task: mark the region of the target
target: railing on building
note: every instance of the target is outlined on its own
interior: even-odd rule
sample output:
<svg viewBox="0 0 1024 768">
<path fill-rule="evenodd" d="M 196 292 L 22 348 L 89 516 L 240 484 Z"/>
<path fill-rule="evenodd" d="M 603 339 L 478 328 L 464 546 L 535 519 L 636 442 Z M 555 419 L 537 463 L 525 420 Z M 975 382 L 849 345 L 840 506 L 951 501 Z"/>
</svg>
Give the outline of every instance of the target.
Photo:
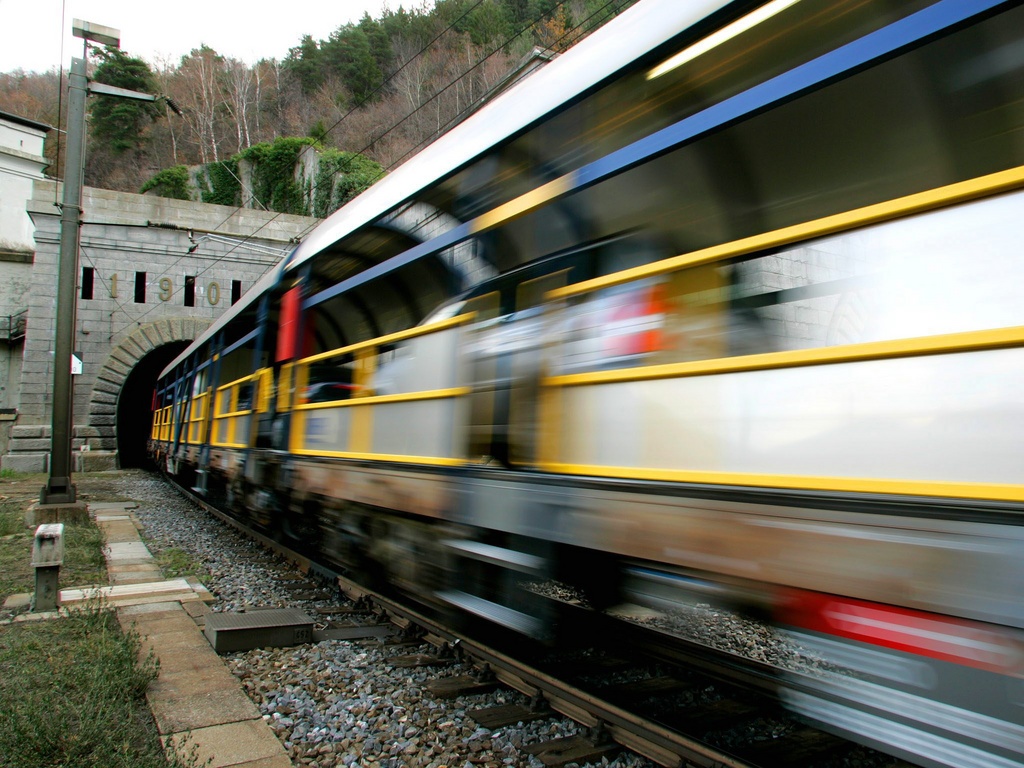
<svg viewBox="0 0 1024 768">
<path fill-rule="evenodd" d="M 26 333 L 27 321 L 27 309 L 15 314 L 5 316 L 0 314 L 0 341 L 10 344 L 16 343 L 24 339 Z"/>
</svg>

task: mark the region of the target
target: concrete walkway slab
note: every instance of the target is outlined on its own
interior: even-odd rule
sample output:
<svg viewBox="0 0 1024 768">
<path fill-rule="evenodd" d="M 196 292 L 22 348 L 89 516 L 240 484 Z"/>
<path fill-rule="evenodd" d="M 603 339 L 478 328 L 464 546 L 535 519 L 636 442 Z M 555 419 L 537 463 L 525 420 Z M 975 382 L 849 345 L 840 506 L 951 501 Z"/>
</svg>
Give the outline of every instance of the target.
<svg viewBox="0 0 1024 768">
<path fill-rule="evenodd" d="M 134 622 L 137 630 L 142 636 L 159 635 L 164 635 L 168 633 L 185 631 L 192 632 L 196 629 L 195 625 L 190 616 L 179 607 L 176 611 L 147 614 L 136 617 Z"/>
<path fill-rule="evenodd" d="M 105 552 L 108 562 L 116 563 L 126 561 L 151 562 L 153 558 L 147 547 L 139 540 L 136 533 L 136 537 L 134 541 L 110 543 L 105 546 Z"/>
<path fill-rule="evenodd" d="M 165 746 L 170 745 L 187 753 L 191 744 L 197 748 L 198 763 L 204 765 L 208 759 L 210 768 L 225 768 L 229 766 L 244 766 L 252 768 L 255 761 L 268 759 L 278 761 L 274 763 L 262 763 L 260 768 L 267 768 L 280 766 L 290 768 L 291 764 L 281 744 L 262 720 L 254 721 L 250 720 L 196 729 L 183 733 L 176 733 L 163 739 Z"/>
<path fill-rule="evenodd" d="M 161 577 L 152 579 L 152 581 L 158 581 L 162 580 L 162 574 L 158 565 L 153 561 L 145 563 L 138 563 L 125 565 L 111 564 L 107 566 L 108 573 L 112 572 L 117 573 L 146 572 L 156 571 Z"/>
<path fill-rule="evenodd" d="M 145 614 L 166 613 L 175 613 L 181 608 L 181 604 L 175 601 L 166 601 L 150 604 L 122 607 L 118 612 L 118 616 L 122 626 L 126 627 L 137 619 L 137 617 Z M 126 624 L 126 618 L 130 620 Z"/>
<path fill-rule="evenodd" d="M 232 688 L 206 688 L 176 689 L 172 696 L 169 688 L 156 688 L 152 694 L 146 694 L 159 730 L 163 733 L 178 733 L 212 726 L 249 721 L 261 721 L 260 714 L 255 705 L 237 685 Z M 258 756 L 271 756 L 276 753 L 271 749 L 271 754 Z"/>
<path fill-rule="evenodd" d="M 213 597 L 205 588 L 196 586 L 183 578 L 165 580 L 120 584 L 113 586 L 60 590 L 61 605 L 68 605 L 91 600 L 102 600 L 114 606 L 131 605 L 149 602 L 200 600 L 212 601 Z"/>
<path fill-rule="evenodd" d="M 158 581 L 162 579 L 162 574 L 158 566 L 154 562 L 129 565 L 108 565 L 108 578 L 112 585 L 137 584 Z"/>
<path fill-rule="evenodd" d="M 213 601 L 213 595 L 196 579 L 160 579 L 160 569 L 138 536 L 137 521 L 124 511 L 135 506 L 89 504 L 105 536 L 110 587 L 61 591 L 61 599 L 73 605 L 101 597 L 118 608 L 119 623 L 140 633 L 144 654 L 151 651 L 160 662 L 159 676 L 150 686 L 146 696 L 164 745 L 187 756 L 194 748 L 199 764 L 208 764 L 212 768 L 293 768 L 283 746 L 265 722 L 236 677 L 232 675 L 199 629 L 210 610 L 204 603 Z"/>
<path fill-rule="evenodd" d="M 204 655 L 208 644 L 204 645 L 205 638 L 191 630 L 164 632 L 153 635 L 144 635 L 143 642 L 160 658 L 175 653 L 183 652 Z"/>
<path fill-rule="evenodd" d="M 102 513 L 119 513 L 126 514 L 128 510 L 138 509 L 138 503 L 134 501 L 123 501 L 121 502 L 88 502 L 88 510 L 95 515 Z"/>
<path fill-rule="evenodd" d="M 196 624 L 199 629 L 203 630 L 205 627 L 207 616 L 213 612 L 207 603 L 200 601 L 191 601 L 182 604 L 182 608 L 186 611 Z"/>
<path fill-rule="evenodd" d="M 195 692 L 206 693 L 223 690 L 238 690 L 238 679 L 225 669 L 222 674 L 212 674 L 210 664 L 204 666 L 197 665 L 193 668 L 176 671 L 168 671 L 161 666 L 160 674 L 158 678 L 152 685 L 149 692 L 155 698 L 159 697 L 172 699 Z"/>
<path fill-rule="evenodd" d="M 131 520 L 126 519 L 114 521 L 105 525 L 104 528 L 105 539 L 107 544 L 132 543 L 138 542 L 138 532 Z"/>
<path fill-rule="evenodd" d="M 60 594 L 62 603 L 71 603 L 86 600 L 102 599 L 113 603 L 117 603 L 122 600 L 129 600 L 142 597 L 161 596 L 163 601 L 193 592 L 192 587 L 182 578 L 162 581 L 89 588 L 74 588 L 61 590 Z"/>
</svg>

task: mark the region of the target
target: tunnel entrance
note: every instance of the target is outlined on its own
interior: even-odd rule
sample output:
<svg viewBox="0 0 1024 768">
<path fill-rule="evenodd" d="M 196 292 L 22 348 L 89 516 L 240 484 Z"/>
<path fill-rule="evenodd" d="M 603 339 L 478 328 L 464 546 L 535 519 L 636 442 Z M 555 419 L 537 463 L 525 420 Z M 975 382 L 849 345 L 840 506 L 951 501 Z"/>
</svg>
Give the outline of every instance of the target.
<svg viewBox="0 0 1024 768">
<path fill-rule="evenodd" d="M 116 430 L 119 465 L 123 468 L 149 466 L 146 448 L 152 422 L 151 408 L 153 391 L 160 372 L 191 344 L 187 340 L 167 343 L 150 351 L 132 368 L 121 389 L 116 406 Z"/>
</svg>

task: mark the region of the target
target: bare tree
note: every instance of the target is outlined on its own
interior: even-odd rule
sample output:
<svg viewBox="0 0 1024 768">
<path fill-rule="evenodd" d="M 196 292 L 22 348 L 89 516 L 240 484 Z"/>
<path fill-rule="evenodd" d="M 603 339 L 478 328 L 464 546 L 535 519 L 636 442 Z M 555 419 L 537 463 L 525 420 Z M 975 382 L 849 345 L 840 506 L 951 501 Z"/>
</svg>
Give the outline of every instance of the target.
<svg viewBox="0 0 1024 768">
<path fill-rule="evenodd" d="M 234 123 L 237 140 L 237 152 L 251 146 L 249 126 L 249 115 L 252 107 L 256 100 L 256 88 L 254 71 L 241 61 L 234 59 L 226 59 L 223 68 L 223 81 L 226 91 L 224 105 Z"/>
<path fill-rule="evenodd" d="M 174 80 L 175 99 L 184 109 L 184 118 L 199 151 L 202 163 L 218 162 L 220 158 L 217 125 L 218 112 L 224 105 L 217 86 L 218 75 L 223 69 L 223 58 L 210 48 L 202 46 L 183 59 L 178 69 L 178 75 Z"/>
<path fill-rule="evenodd" d="M 256 142 L 262 141 L 269 137 L 264 136 L 264 121 L 269 125 L 275 125 L 279 122 L 280 106 L 281 64 L 275 59 L 262 59 L 252 69 L 254 88 L 254 133 Z"/>
<path fill-rule="evenodd" d="M 473 33 L 452 30 L 444 12 L 435 17 L 426 0 L 415 0 L 413 9 L 386 16 L 391 52 L 386 65 L 391 76 L 368 101 L 351 111 L 352 97 L 339 73 L 314 57 L 298 69 L 293 55 L 284 61 L 264 60 L 252 66 L 224 58 L 203 44 L 179 61 L 158 63 L 156 71 L 160 92 L 174 99 L 184 112 L 182 116 L 168 114 L 146 128 L 147 143 L 131 161 L 116 158 L 102 146 L 89 146 L 89 183 L 111 189 L 138 190 L 138 181 L 172 165 L 215 162 L 255 144 L 285 136 L 302 136 L 328 129 L 323 143 L 345 150 L 361 152 L 390 169 L 445 131 L 469 110 L 475 109 L 535 45 L 546 45 L 561 51 L 614 15 L 590 0 L 567 0 L 550 16 L 516 38 L 504 39 L 509 31 L 497 14 L 485 31 L 476 26 Z M 0 74 L 0 109 L 58 126 L 59 70 L 47 73 L 17 72 Z M 60 133 L 54 131 L 47 142 L 46 157 L 51 159 L 50 175 L 60 176 L 56 147 Z M 310 66 L 317 68 L 313 91 L 304 80 Z M 614 0 L 614 12 L 632 4 L 633 0 Z M 419 49 L 428 40 L 434 40 L 427 52 Z M 597 14 L 587 12 L 591 7 L 603 9 Z"/>
<path fill-rule="evenodd" d="M 427 68 L 423 57 L 418 55 L 419 49 L 416 43 L 404 38 L 400 38 L 392 42 L 392 49 L 399 68 L 391 81 L 394 91 L 402 96 L 409 111 L 415 110 L 422 104 L 427 76 Z"/>
</svg>

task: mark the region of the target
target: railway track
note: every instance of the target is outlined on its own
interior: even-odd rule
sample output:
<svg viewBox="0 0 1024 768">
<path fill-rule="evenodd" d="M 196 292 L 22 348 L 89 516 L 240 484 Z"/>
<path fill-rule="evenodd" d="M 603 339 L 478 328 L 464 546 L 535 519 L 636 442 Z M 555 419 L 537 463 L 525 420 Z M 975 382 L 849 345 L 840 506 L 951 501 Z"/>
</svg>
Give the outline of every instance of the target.
<svg viewBox="0 0 1024 768">
<path fill-rule="evenodd" d="M 597 646 L 555 653 L 528 645 L 514 653 L 450 630 L 431 618 L 341 577 L 338 585 L 351 599 L 372 601 L 390 615 L 424 629 L 432 643 L 458 648 L 461 657 L 471 660 L 478 671 L 454 682 L 448 681 L 438 692 L 467 692 L 493 679 L 523 694 L 533 705 L 499 712 L 480 711 L 469 714 L 488 727 L 503 727 L 533 716 L 547 708 L 573 719 L 587 729 L 588 736 L 538 746 L 546 766 L 597 761 L 617 745 L 641 754 L 659 765 L 748 768 L 841 766 L 855 752 L 858 765 L 910 768 L 910 764 L 857 746 L 848 740 L 818 729 L 786 713 L 775 700 L 780 669 L 654 630 L 605 617 L 586 621 L 587 632 L 606 638 Z M 786 684 L 796 685 L 790 672 Z"/>
<path fill-rule="evenodd" d="M 472 672 L 454 677 L 439 677 L 427 687 L 438 699 L 466 695 L 503 685 L 522 694 L 525 702 L 467 712 L 482 727 L 497 729 L 559 713 L 584 726 L 586 734 L 542 743 L 526 748 L 547 766 L 600 762 L 602 758 L 624 747 L 662 766 L 721 768 L 838 768 L 847 764 L 875 768 L 909 768 L 910 764 L 868 749 L 811 726 L 785 712 L 776 701 L 780 669 L 664 632 L 560 602 L 563 623 L 581 628 L 576 649 L 555 651 L 527 643 L 509 643 L 507 636 L 479 640 L 389 596 L 374 591 L 252 529 L 193 494 L 171 484 L 174 488 L 216 517 L 295 564 L 305 574 L 337 586 L 357 607 L 342 609 L 345 618 L 362 613 L 362 630 L 338 629 L 337 612 L 325 611 L 323 638 L 367 637 L 366 625 L 376 625 L 378 639 L 387 625 L 438 648 L 438 654 L 417 653 L 395 658 L 390 664 L 445 669 L 455 658 L 471 666 Z M 295 589 L 315 590 L 309 581 L 295 582 Z M 785 685 L 798 685 L 799 676 L 789 672 Z"/>
</svg>

